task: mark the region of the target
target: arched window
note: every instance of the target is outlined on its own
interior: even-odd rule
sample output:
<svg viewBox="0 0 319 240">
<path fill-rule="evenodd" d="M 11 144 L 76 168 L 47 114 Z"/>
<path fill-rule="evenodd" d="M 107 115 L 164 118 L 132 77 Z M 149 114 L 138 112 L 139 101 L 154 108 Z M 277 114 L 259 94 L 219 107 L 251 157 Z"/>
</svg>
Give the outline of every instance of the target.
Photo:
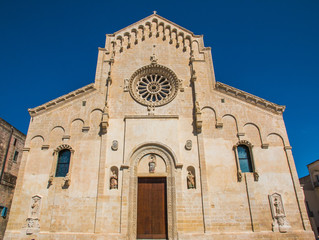
<svg viewBox="0 0 319 240">
<path fill-rule="evenodd" d="M 245 145 L 240 145 L 237 147 L 238 157 L 239 163 L 241 172 L 253 172 L 253 170 L 250 153 L 249 148 Z"/>
<path fill-rule="evenodd" d="M 58 177 L 65 177 L 69 171 L 69 169 L 71 153 L 69 149 L 64 149 L 59 152 L 55 176 Z"/>
</svg>

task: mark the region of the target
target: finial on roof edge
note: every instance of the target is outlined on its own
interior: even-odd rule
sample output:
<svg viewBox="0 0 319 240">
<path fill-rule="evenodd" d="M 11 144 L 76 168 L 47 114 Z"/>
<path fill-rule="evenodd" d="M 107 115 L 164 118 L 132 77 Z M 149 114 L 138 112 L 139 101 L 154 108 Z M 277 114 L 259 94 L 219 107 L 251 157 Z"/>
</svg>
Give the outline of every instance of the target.
<svg viewBox="0 0 319 240">
<path fill-rule="evenodd" d="M 153 14 L 157 14 L 157 11 L 153 11 Z"/>
</svg>

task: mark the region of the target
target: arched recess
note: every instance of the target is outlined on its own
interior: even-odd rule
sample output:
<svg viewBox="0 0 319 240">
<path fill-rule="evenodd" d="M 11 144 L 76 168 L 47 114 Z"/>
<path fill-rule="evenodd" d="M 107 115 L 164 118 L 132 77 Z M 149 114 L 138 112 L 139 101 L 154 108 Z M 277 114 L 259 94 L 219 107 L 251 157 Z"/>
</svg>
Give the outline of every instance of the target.
<svg viewBox="0 0 319 240">
<path fill-rule="evenodd" d="M 84 125 L 84 121 L 82 119 L 78 118 L 77 118 L 73 120 L 70 127 L 70 133 L 71 137 L 75 135 L 78 135 L 82 133 L 82 129 Z"/>
<path fill-rule="evenodd" d="M 211 107 L 206 106 L 202 108 L 202 120 L 203 122 L 202 131 L 205 137 L 212 137 L 216 124 L 217 120 L 216 119 L 216 114 L 215 110 Z"/>
<path fill-rule="evenodd" d="M 98 109 L 93 109 L 90 114 L 90 130 L 97 130 L 95 131 L 99 130 L 100 123 L 102 118 L 102 110 L 97 108 Z"/>
<path fill-rule="evenodd" d="M 127 178 L 125 182 L 129 183 L 129 188 L 125 188 L 128 192 L 128 233 L 129 239 L 136 239 L 137 233 L 137 205 L 138 171 L 138 166 L 141 159 L 147 155 L 152 154 L 156 155 L 163 159 L 166 165 L 166 175 L 167 209 L 167 227 L 168 239 L 177 239 L 176 216 L 176 202 L 175 179 L 175 168 L 179 168 L 183 165 L 176 163 L 177 161 L 175 154 L 171 151 L 169 147 L 163 144 L 156 142 L 142 144 L 135 148 L 130 155 L 130 156 L 126 161 L 126 165 L 128 165 L 131 170 L 124 175 L 123 178 Z"/>
<path fill-rule="evenodd" d="M 44 140 L 43 136 L 39 135 L 37 135 L 33 137 L 32 138 L 30 142 L 30 147 L 39 147 L 43 144 Z"/>
<path fill-rule="evenodd" d="M 62 138 L 65 133 L 65 129 L 61 126 L 55 126 L 51 131 L 49 135 L 49 144 L 58 143 L 56 142 L 61 142 Z"/>
<path fill-rule="evenodd" d="M 256 124 L 252 123 L 245 123 L 243 131 L 244 129 L 245 136 L 253 145 L 260 146 L 262 144 L 262 140 L 260 130 L 258 126 Z"/>
<path fill-rule="evenodd" d="M 233 142 L 236 142 L 238 140 L 237 136 L 238 132 L 238 126 L 236 118 L 233 115 L 229 114 L 225 114 L 222 118 L 223 126 L 224 138 L 229 140 L 233 140 Z"/>
<path fill-rule="evenodd" d="M 284 147 L 285 146 L 285 142 L 283 138 L 280 134 L 276 133 L 271 133 L 267 135 L 267 144 L 268 142 L 270 146 L 280 146 Z"/>
</svg>

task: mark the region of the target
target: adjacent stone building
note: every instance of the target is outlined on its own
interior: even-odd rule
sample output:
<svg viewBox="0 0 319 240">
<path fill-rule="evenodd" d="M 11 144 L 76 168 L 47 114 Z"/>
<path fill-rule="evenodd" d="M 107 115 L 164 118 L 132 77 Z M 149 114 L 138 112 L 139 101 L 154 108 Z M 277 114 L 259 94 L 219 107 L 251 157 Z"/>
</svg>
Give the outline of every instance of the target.
<svg viewBox="0 0 319 240">
<path fill-rule="evenodd" d="M 305 201 L 309 218 L 310 220 L 311 226 L 314 232 L 316 237 L 319 239 L 319 160 L 317 160 L 307 165 L 309 173 L 309 175 L 302 178 L 300 178 L 300 183 L 303 188 L 305 197 Z"/>
<path fill-rule="evenodd" d="M 107 34 L 105 48 L 99 48 L 95 82 L 40 106 L 29 110 L 32 119 L 29 129 L 23 155 L 22 164 L 5 239 L 53 239 L 57 240 L 82 239 L 255 239 L 314 239 L 309 222 L 282 115 L 285 108 L 215 80 L 210 47 L 204 47 L 203 35 L 197 35 L 154 13 L 150 16 L 113 34 Z"/>
<path fill-rule="evenodd" d="M 0 119 L 0 182 L 0 215 L 1 213 L 0 222 L 0 239 L 3 239 L 7 223 L 14 191 L 15 187 L 22 156 L 22 151 L 26 137 L 23 133 L 18 130 L 1 118 Z"/>
</svg>

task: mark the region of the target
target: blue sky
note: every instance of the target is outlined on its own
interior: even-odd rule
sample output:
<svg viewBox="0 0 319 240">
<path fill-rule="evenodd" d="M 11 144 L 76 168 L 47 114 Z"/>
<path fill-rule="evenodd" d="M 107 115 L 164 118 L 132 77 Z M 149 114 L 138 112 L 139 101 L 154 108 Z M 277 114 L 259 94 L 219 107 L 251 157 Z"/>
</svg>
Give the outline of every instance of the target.
<svg viewBox="0 0 319 240">
<path fill-rule="evenodd" d="M 95 73 L 98 47 L 104 47 L 105 33 L 112 33 L 149 15 L 155 10 L 162 16 L 197 34 L 203 34 L 205 46 L 211 46 L 215 70 L 216 80 L 230 85 L 278 104 L 287 106 L 284 117 L 298 172 L 300 177 L 308 174 L 306 165 L 319 158 L 319 99 L 318 94 L 319 84 L 319 0 L 266 0 L 242 1 L 236 0 L 212 1 L 105 1 L 61 0 L 51 1 L 27 0 L 0 0 L 0 79 L 1 83 L 0 106 L 0 116 L 26 134 L 30 118 L 27 109 L 38 106 L 69 92 L 93 82 Z"/>
</svg>

